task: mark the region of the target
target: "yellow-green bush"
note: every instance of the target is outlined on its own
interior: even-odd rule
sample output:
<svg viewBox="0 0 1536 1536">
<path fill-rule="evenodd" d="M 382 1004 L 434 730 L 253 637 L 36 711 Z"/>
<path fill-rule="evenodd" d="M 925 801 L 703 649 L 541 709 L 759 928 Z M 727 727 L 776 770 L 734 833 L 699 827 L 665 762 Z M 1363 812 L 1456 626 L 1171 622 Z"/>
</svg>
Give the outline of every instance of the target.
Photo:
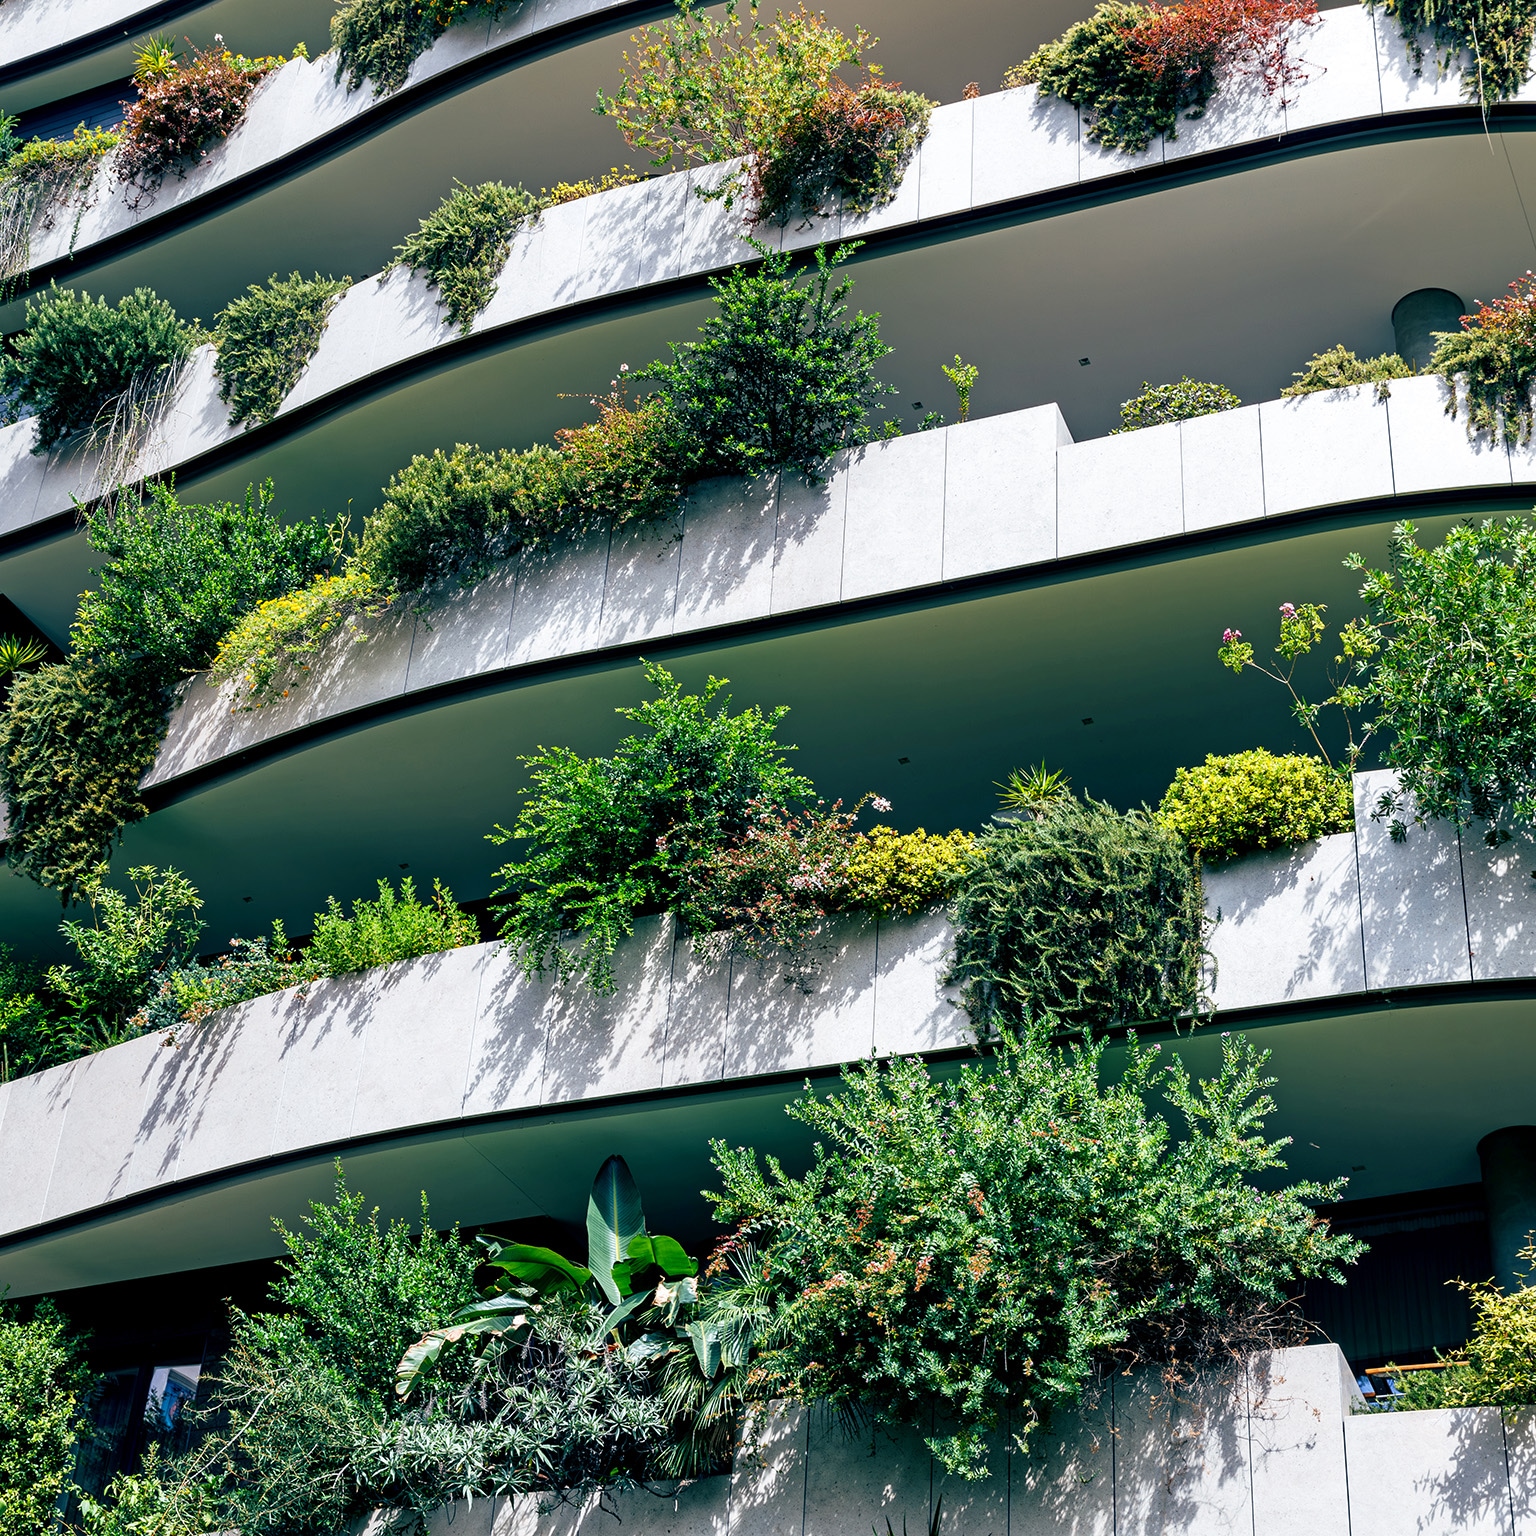
<svg viewBox="0 0 1536 1536">
<path fill-rule="evenodd" d="M 1185 840 L 1192 853 L 1207 861 L 1219 861 L 1273 848 L 1290 846 L 1330 833 L 1349 830 L 1354 825 L 1351 781 L 1314 756 L 1276 755 L 1257 749 L 1227 756 L 1208 755 L 1203 766 L 1178 770 L 1158 809 L 1156 819 Z"/>
<path fill-rule="evenodd" d="M 974 837 L 958 829 L 946 835 L 929 834 L 922 828 L 905 835 L 888 826 L 878 826 L 854 838 L 845 869 L 847 907 L 864 909 L 876 916 L 909 915 L 946 899 L 971 863 Z"/>
</svg>

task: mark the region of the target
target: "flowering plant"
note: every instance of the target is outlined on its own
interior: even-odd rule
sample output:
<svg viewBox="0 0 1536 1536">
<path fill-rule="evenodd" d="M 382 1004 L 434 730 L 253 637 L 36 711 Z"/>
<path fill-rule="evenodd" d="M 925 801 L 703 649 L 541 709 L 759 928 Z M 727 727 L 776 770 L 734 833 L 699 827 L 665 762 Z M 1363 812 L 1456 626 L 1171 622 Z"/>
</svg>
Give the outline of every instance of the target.
<svg viewBox="0 0 1536 1536">
<path fill-rule="evenodd" d="M 1532 387 L 1536 380 L 1536 274 L 1530 271 L 1509 285 L 1509 295 L 1491 303 L 1479 302 L 1475 313 L 1461 317 L 1461 332 L 1438 333 L 1440 340 L 1430 364 L 1449 384 L 1448 412 L 1455 416 L 1464 400 L 1469 433 L 1482 429 L 1512 445 L 1530 442 L 1533 422 Z"/>
</svg>

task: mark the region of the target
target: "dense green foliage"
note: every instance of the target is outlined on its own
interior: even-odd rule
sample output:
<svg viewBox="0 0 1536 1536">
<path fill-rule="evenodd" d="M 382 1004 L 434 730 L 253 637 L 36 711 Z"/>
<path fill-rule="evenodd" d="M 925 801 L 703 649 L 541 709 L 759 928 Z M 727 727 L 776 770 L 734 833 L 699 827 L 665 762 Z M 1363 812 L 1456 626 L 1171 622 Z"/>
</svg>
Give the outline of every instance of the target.
<svg viewBox="0 0 1536 1536">
<path fill-rule="evenodd" d="M 1061 1025 L 1098 1027 L 1175 1019 L 1201 1008 L 1205 918 L 1199 872 L 1181 839 L 1144 811 L 1121 813 L 1100 801 L 1064 796 L 1035 813 L 984 831 L 975 841 L 976 860 L 955 896 L 956 935 L 951 977 L 962 985 L 964 1005 L 978 1024 L 995 1018 L 1018 1024 L 1031 1017 L 1053 1016 Z"/>
<path fill-rule="evenodd" d="M 1536 5 L 1530 0 L 1367 0 L 1379 5 L 1398 20 L 1408 55 L 1413 59 L 1416 73 L 1421 72 L 1425 52 L 1420 34 L 1431 32 L 1441 74 L 1463 50 L 1471 55 L 1471 65 L 1463 71 L 1463 95 L 1484 109 L 1515 96 L 1531 76 L 1530 59 L 1536 35 Z"/>
<path fill-rule="evenodd" d="M 452 192 L 398 248 L 398 263 L 426 275 L 437 287 L 453 324 L 466 335 L 495 292 L 496 282 L 507 259 L 512 235 L 522 223 L 538 216 L 540 201 L 522 188 L 491 181 L 472 187 L 456 181 Z"/>
<path fill-rule="evenodd" d="M 175 310 L 144 287 L 113 304 L 68 290 L 53 289 L 26 304 L 26 328 L 0 356 L 0 394 L 7 423 L 19 420 L 24 410 L 36 414 L 36 452 L 46 451 L 68 438 L 91 429 L 115 399 L 135 386 L 183 363 L 192 351 L 196 332 L 177 318 Z"/>
<path fill-rule="evenodd" d="M 833 282 L 834 270 L 856 247 L 842 246 L 830 257 L 818 247 L 814 266 L 794 270 L 792 256 L 758 245 L 763 260 L 756 272 L 740 267 L 712 281 L 719 310 L 700 329 L 700 341 L 671 344 L 671 361 L 654 363 L 638 377 L 657 381 L 669 405 L 680 455 L 687 455 L 693 475 L 726 474 L 795 469 L 815 479 L 831 453 L 870 438 L 867 416 L 893 388 L 876 382 L 873 369 L 892 350 L 880 340 L 877 314 L 846 317 L 851 279 Z"/>
<path fill-rule="evenodd" d="M 732 716 L 722 679 L 709 678 L 702 695 L 690 695 L 662 665 L 648 664 L 644 670 L 658 697 L 616 712 L 640 728 L 620 741 L 610 757 L 584 758 L 567 748 L 544 748 L 523 760 L 533 780 L 513 829 L 497 828 L 491 837 L 496 844 L 520 843 L 522 855 L 496 871 L 500 928 L 530 974 L 556 973 L 561 979 L 584 977 L 601 991 L 613 988 L 611 956 L 640 913 L 671 909 L 690 917 L 688 873 L 695 861 L 723 843 L 739 840 L 760 808 L 791 809 L 811 799 L 811 783 L 790 771 L 774 732 L 786 710 L 763 714 L 755 705 Z M 580 941 L 574 948 L 562 940 L 572 930 Z"/>
<path fill-rule="evenodd" d="M 349 90 L 355 90 L 367 79 L 373 82 L 376 97 L 402 86 L 412 65 L 454 21 L 478 8 L 499 15 L 507 0 L 340 0 L 330 22 L 331 43 L 337 55 L 336 79 L 346 75 Z"/>
<path fill-rule="evenodd" d="M 272 419 L 318 346 L 333 305 L 350 284 L 350 279 L 314 278 L 305 280 L 296 271 L 285 281 L 274 275 L 265 286 L 253 284 L 217 316 L 212 335 L 217 351 L 216 369 L 222 398 L 231 405 L 231 422 L 265 423 Z"/>
<path fill-rule="evenodd" d="M 1337 1197 L 1342 1183 L 1254 1188 L 1254 1175 L 1271 1184 L 1286 1142 L 1266 1139 L 1263 1119 L 1273 1111 L 1264 1057 L 1241 1040 L 1223 1039 L 1220 1071 L 1202 1082 L 1132 1038 L 1117 1077 L 1101 1038 L 1056 1048 L 1045 1022 L 999 1035 L 995 1062 L 963 1066 L 957 1078 L 935 1081 L 918 1060 L 845 1068 L 843 1088 L 825 1099 L 810 1090 L 789 1112 L 816 1133 L 815 1159 L 804 1178 L 791 1178 L 770 1158 L 766 1177 L 753 1152 L 713 1144 L 722 1190 L 712 1196 L 718 1217 L 761 1251 L 767 1316 L 758 1326 L 751 1395 L 827 1401 L 888 1423 L 917 1425 L 946 1470 L 968 1478 L 987 1475 L 987 1437 L 1001 1427 L 1025 1444 L 1038 1421 L 1074 1403 L 1107 1370 L 1158 1361 L 1180 1371 L 1295 1339 L 1304 1327 L 1284 1304 L 1297 1280 L 1337 1277 L 1362 1245 L 1329 1232 L 1308 1207 Z"/>
<path fill-rule="evenodd" d="M 1287 847 L 1332 833 L 1349 831 L 1353 824 L 1352 786 L 1348 775 L 1337 772 L 1319 758 L 1295 754 L 1277 756 L 1261 748 L 1227 756 L 1208 755 L 1202 767 L 1179 768 L 1158 809 L 1157 820 L 1181 837 L 1196 857 L 1213 863 L 1249 853 Z"/>
<path fill-rule="evenodd" d="M 1398 774 L 1402 792 L 1382 808 L 1401 813 L 1404 796 L 1412 795 L 1420 818 L 1442 818 L 1465 826 L 1472 817 L 1487 822 L 1489 840 L 1499 840 L 1501 817 L 1528 824 L 1536 820 L 1536 521 L 1522 517 L 1465 524 L 1452 530 L 1438 548 L 1421 547 L 1414 524 L 1405 521 L 1392 530 L 1390 568 L 1374 571 L 1356 554 L 1347 563 L 1362 574 L 1368 623 L 1361 627 L 1377 654 L 1364 694 L 1390 732 L 1383 758 Z"/>
<path fill-rule="evenodd" d="M 1391 380 L 1415 376 L 1413 368 L 1394 352 L 1362 360 L 1341 343 L 1308 359 L 1304 368 L 1293 375 L 1297 382 L 1281 390 L 1283 398 L 1371 383 L 1376 384 L 1378 397 L 1385 398 L 1389 395 L 1388 385 Z"/>
<path fill-rule="evenodd" d="M 841 204 L 862 212 L 892 197 L 908 160 L 925 135 L 933 102 L 882 79 L 878 66 L 863 62 L 875 41 L 861 28 L 851 37 L 806 8 L 777 12 L 772 24 L 759 20 L 755 3 L 747 21 L 734 0 L 721 13 L 698 9 L 692 0 L 680 0 L 677 16 L 637 33 L 615 97 L 599 92 L 597 111 L 614 118 L 629 146 L 650 151 L 657 166 L 683 161 L 719 162 L 740 157 L 745 166 L 702 195 L 725 198 L 728 207 L 744 187 L 752 200 L 752 221 L 777 221 Z M 851 85 L 841 70 L 863 67 L 864 78 Z"/>
<path fill-rule="evenodd" d="M 0 1536 L 37 1536 L 56 1527 L 56 1509 L 74 1463 L 76 1439 L 83 1426 L 90 1379 L 82 1360 L 82 1342 L 70 1334 L 60 1313 L 46 1300 L 39 1302 L 30 1321 L 23 1321 L 11 1307 L 0 1308 Z"/>
<path fill-rule="evenodd" d="M 450 891 L 435 881 L 430 903 L 419 901 L 411 876 L 403 877 L 398 894 L 387 880 L 379 880 L 377 899 L 355 901 L 350 917 L 334 896 L 329 898 L 326 911 L 316 914 L 311 942 L 304 958 L 318 974 L 337 975 L 406 960 L 479 941 L 479 930 L 473 918 L 456 906 Z"/>
<path fill-rule="evenodd" d="M 1109 0 L 1005 75 L 1004 88 L 1033 83 L 1083 110 L 1087 137 L 1108 147 L 1139 154 L 1157 134 L 1176 139 L 1179 118 L 1200 118 L 1210 98 L 1232 77 L 1258 78 L 1270 95 L 1301 82 L 1307 75 L 1289 51 L 1296 30 L 1315 21 L 1317 6 L 1310 0 L 1188 0 L 1174 7 Z"/>
<path fill-rule="evenodd" d="M 88 516 L 90 545 L 107 558 L 79 605 L 70 660 L 16 678 L 0 720 L 0 781 L 11 811 L 8 860 L 69 900 L 78 894 L 123 827 L 145 814 L 137 788 L 159 745 L 173 687 L 183 675 L 210 664 L 221 636 L 248 608 L 305 581 L 331 558 L 327 532 L 310 521 L 284 527 L 275 511 L 270 484 L 248 491 L 243 503 L 182 504 L 166 486 L 152 485 L 143 502 L 97 507 Z"/>
<path fill-rule="evenodd" d="M 1121 424 L 1112 433 L 1121 433 L 1197 417 L 1239 407 L 1242 400 L 1222 385 L 1192 380 L 1185 377 L 1176 383 L 1154 386 L 1144 384 L 1142 394 L 1124 402 L 1120 408 Z"/>
<path fill-rule="evenodd" d="M 1529 275 L 1510 284 L 1510 294 L 1492 303 L 1479 303 L 1472 315 L 1463 317 L 1460 332 L 1441 333 L 1429 367 L 1440 374 L 1449 388 L 1448 411 L 1455 416 L 1464 402 L 1469 434 L 1484 429 L 1511 447 L 1530 442 L 1533 424 L 1532 389 L 1536 381 L 1536 277 Z"/>
<path fill-rule="evenodd" d="M 29 275 L 32 232 L 35 224 L 50 229 L 59 211 L 73 203 L 77 210 L 76 229 L 102 158 L 119 144 L 119 135 L 115 130 L 89 129 L 82 122 L 69 139 L 34 139 L 20 145 L 12 132 L 17 119 L 6 116 L 6 126 L 0 130 L 0 300 L 8 300 Z"/>
</svg>

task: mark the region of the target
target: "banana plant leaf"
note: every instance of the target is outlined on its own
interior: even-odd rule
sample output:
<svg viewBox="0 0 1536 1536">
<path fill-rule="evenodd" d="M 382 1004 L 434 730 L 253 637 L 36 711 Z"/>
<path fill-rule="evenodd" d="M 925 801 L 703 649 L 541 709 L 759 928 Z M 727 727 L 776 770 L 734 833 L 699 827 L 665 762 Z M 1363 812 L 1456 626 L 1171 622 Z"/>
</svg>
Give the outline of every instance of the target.
<svg viewBox="0 0 1536 1536">
<path fill-rule="evenodd" d="M 571 1288 L 584 1289 L 592 1278 L 591 1271 L 573 1263 L 557 1252 L 548 1248 L 508 1242 L 486 1261 L 489 1266 L 501 1269 L 513 1278 L 531 1285 L 545 1293 Z"/>
<path fill-rule="evenodd" d="M 590 1271 L 611 1305 L 617 1306 L 630 1291 L 629 1276 L 625 1272 L 622 1287 L 614 1269 L 625 1261 L 635 1240 L 645 1234 L 644 1213 L 637 1187 L 623 1158 L 615 1155 L 604 1163 L 595 1180 L 589 1201 L 587 1217 Z"/>
</svg>

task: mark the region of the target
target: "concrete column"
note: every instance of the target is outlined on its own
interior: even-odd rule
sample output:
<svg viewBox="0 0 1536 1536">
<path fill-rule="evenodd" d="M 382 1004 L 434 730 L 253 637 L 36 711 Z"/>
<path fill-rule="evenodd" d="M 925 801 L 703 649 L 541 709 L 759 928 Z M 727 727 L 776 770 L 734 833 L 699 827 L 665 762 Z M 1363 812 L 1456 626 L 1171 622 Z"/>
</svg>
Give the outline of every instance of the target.
<svg viewBox="0 0 1536 1536">
<path fill-rule="evenodd" d="M 1530 1266 L 1518 1256 L 1536 1229 L 1536 1125 L 1511 1126 L 1489 1133 L 1478 1144 L 1495 1281 L 1509 1290 L 1525 1283 L 1536 1283 L 1536 1276 L 1528 1282 L 1523 1272 Z"/>
<path fill-rule="evenodd" d="M 1460 316 L 1466 312 L 1466 306 L 1458 295 L 1441 288 L 1426 288 L 1409 293 L 1397 302 L 1391 316 L 1398 354 L 1420 372 L 1426 369 L 1437 344 L 1433 333 L 1439 331 L 1460 331 Z"/>
</svg>

